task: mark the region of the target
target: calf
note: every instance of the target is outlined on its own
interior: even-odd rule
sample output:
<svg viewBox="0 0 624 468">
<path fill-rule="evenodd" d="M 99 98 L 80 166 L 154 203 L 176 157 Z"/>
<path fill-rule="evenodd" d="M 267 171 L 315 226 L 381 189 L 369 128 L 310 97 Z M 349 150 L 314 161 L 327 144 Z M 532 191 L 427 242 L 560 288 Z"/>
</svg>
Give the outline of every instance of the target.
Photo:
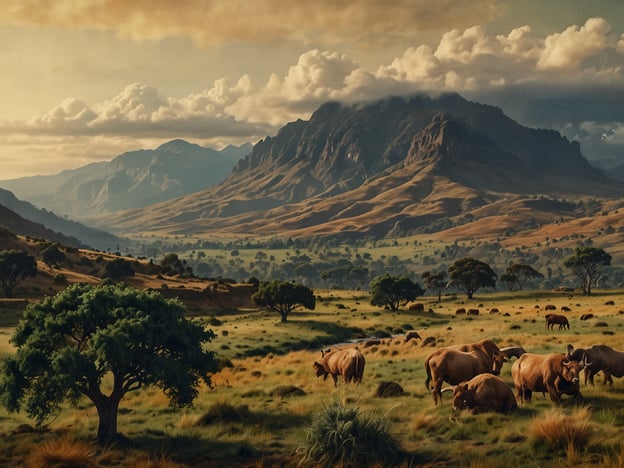
<svg viewBox="0 0 624 468">
<path fill-rule="evenodd" d="M 452 406 L 454 410 L 468 410 L 475 414 L 486 412 L 491 412 L 508 413 L 517 408 L 517 401 L 509 385 L 503 381 L 500 377 L 490 374 L 479 374 L 468 381 L 458 384 L 454 389 Z"/>
</svg>

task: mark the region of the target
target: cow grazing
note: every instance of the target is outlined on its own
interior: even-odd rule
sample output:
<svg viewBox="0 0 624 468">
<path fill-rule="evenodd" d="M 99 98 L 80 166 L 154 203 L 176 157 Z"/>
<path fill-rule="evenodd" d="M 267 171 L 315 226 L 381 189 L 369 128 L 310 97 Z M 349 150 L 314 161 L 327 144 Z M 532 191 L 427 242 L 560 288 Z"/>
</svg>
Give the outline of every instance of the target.
<svg viewBox="0 0 624 468">
<path fill-rule="evenodd" d="M 466 309 L 464 308 L 457 308 L 455 312 L 456 315 L 465 315 L 466 313 Z"/>
<path fill-rule="evenodd" d="M 545 307 L 545 310 L 557 310 L 556 306 L 551 304 L 547 304 Z"/>
<path fill-rule="evenodd" d="M 358 349 L 348 348 L 350 349 L 333 350 L 329 350 L 322 352 L 322 360 L 313 362 L 313 367 L 317 377 L 322 376 L 326 379 L 330 374 L 334 382 L 334 386 L 337 386 L 337 376 L 342 376 L 344 383 L 348 383 L 353 382 L 358 384 L 362 382 L 365 364 L 365 359 L 363 354 Z"/>
<path fill-rule="evenodd" d="M 594 377 L 598 372 L 602 371 L 604 375 L 603 385 L 609 384 L 613 384 L 612 376 L 619 378 L 624 376 L 624 353 L 605 345 L 594 345 L 589 348 L 584 348 L 574 349 L 573 345 L 568 345 L 567 352 L 569 359 L 578 360 L 585 356 L 590 363 L 591 361 L 591 366 L 586 367 L 584 371 L 584 381 L 586 385 L 589 379 L 590 385 L 594 385 Z"/>
<path fill-rule="evenodd" d="M 468 410 L 474 414 L 489 412 L 509 413 L 513 410 L 517 408 L 517 402 L 512 390 L 508 384 L 503 381 L 500 377 L 487 373 L 477 375 L 468 381 L 458 384 L 454 389 L 452 406 L 454 410 Z"/>
<path fill-rule="evenodd" d="M 580 318 L 581 322 L 582 321 L 588 320 L 594 317 L 594 314 L 590 313 L 586 313 L 588 314 L 582 314 Z"/>
<path fill-rule="evenodd" d="M 479 309 L 468 309 L 467 311 L 467 315 L 479 315 Z"/>
<path fill-rule="evenodd" d="M 583 401 L 579 386 L 579 375 L 581 370 L 589 364 L 584 357 L 582 361 L 571 361 L 565 354 L 557 353 L 544 355 L 525 353 L 513 364 L 511 370 L 517 398 L 520 403 L 531 401 L 532 392 L 548 392 L 552 401 L 559 406 L 562 394 L 568 394 L 576 397 L 577 404 Z"/>
<path fill-rule="evenodd" d="M 409 331 L 405 334 L 405 338 L 404 341 L 406 342 L 411 340 L 412 339 L 422 339 L 418 332 L 414 331 Z"/>
<path fill-rule="evenodd" d="M 522 354 L 526 353 L 526 350 L 521 346 L 510 346 L 508 347 L 500 348 L 500 353 L 502 354 L 509 360 L 513 357 L 519 358 Z"/>
<path fill-rule="evenodd" d="M 554 329 L 554 325 L 557 324 L 559 325 L 559 330 L 567 328 L 567 329 L 571 328 L 569 322 L 566 316 L 562 315 L 554 314 L 546 314 L 545 317 L 546 323 L 545 325 L 546 329 Z"/>
<path fill-rule="evenodd" d="M 411 304 L 408 308 L 409 311 L 423 312 L 424 310 L 424 304 L 420 303 L 413 303 L 415 304 Z"/>
<path fill-rule="evenodd" d="M 427 378 L 425 382 L 425 386 L 431 389 L 435 404 L 438 404 L 438 397 L 441 401 L 442 396 L 441 393 L 442 383 L 446 382 L 452 385 L 456 385 L 462 382 L 470 379 L 478 374 L 487 373 L 499 374 L 504 361 L 504 356 L 498 353 L 493 359 L 481 350 L 473 350 L 467 352 L 449 348 L 443 348 L 431 354 L 425 361 L 425 367 Z"/>
</svg>

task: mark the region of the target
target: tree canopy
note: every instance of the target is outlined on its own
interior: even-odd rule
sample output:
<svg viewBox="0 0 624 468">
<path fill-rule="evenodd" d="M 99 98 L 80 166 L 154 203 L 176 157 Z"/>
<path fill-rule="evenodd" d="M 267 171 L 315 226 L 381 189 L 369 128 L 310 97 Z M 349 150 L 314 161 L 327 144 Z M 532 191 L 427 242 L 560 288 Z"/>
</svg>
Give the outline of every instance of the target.
<svg viewBox="0 0 624 468">
<path fill-rule="evenodd" d="M 603 267 L 611 265 L 611 256 L 602 249 L 593 247 L 578 247 L 575 251 L 574 255 L 568 258 L 564 262 L 564 266 L 571 269 L 574 273 L 581 281 L 584 295 L 591 295 L 592 286 L 596 284 L 602 273 Z"/>
<path fill-rule="evenodd" d="M 472 299 L 475 292 L 482 287 L 495 287 L 497 275 L 488 264 L 470 257 L 467 257 L 456 260 L 449 268 L 449 273 L 450 279 L 453 285 L 466 293 L 468 299 Z"/>
<path fill-rule="evenodd" d="M 26 278 L 36 276 L 37 272 L 37 267 L 35 258 L 24 251 L 18 250 L 4 250 L 0 252 L 0 286 L 3 290 L 7 298 L 12 297 L 12 292 L 16 285 Z"/>
<path fill-rule="evenodd" d="M 515 263 L 506 269 L 506 272 L 499 277 L 500 281 L 506 283 L 510 291 L 514 289 L 517 286 L 519 290 L 522 290 L 529 279 L 542 278 L 545 276 L 536 270 L 530 265 L 522 263 Z"/>
<path fill-rule="evenodd" d="M 97 437 L 100 442 L 108 442 L 118 438 L 117 417 L 120 400 L 129 392 L 151 385 L 161 387 L 173 406 L 189 406 L 197 396 L 200 380 L 210 385 L 210 373 L 217 371 L 217 361 L 212 351 L 204 350 L 203 346 L 216 336 L 202 324 L 185 318 L 185 307 L 176 300 L 166 299 L 155 291 L 140 291 L 120 284 L 101 286 L 74 284 L 58 294 L 28 306 L 12 338 L 17 354 L 3 360 L 0 377 L 0 399 L 11 412 L 23 409 L 39 424 L 60 411 L 60 406 L 65 400 L 75 404 L 81 396 L 87 397 L 96 407 L 99 420 Z"/>
<path fill-rule="evenodd" d="M 40 253 L 42 259 L 44 263 L 50 267 L 56 266 L 65 260 L 66 256 L 55 244 L 48 244 Z"/>
<path fill-rule="evenodd" d="M 446 289 L 447 285 L 446 278 L 446 272 L 432 273 L 427 271 L 421 275 L 424 281 L 425 286 L 433 292 L 438 298 L 438 302 L 441 302 L 441 298 L 442 292 Z"/>
<path fill-rule="evenodd" d="M 400 306 L 404 306 L 409 302 L 424 294 L 424 291 L 419 284 L 415 283 L 405 276 L 394 276 L 388 274 L 374 278 L 370 285 L 371 304 L 377 306 L 387 307 L 394 311 L 398 310 Z"/>
<path fill-rule="evenodd" d="M 311 310 L 315 309 L 315 298 L 312 290 L 305 286 L 291 282 L 279 280 L 273 280 L 273 281 L 261 284 L 258 290 L 252 296 L 252 300 L 256 305 L 267 308 L 268 310 L 277 312 L 281 317 L 281 322 L 286 322 L 289 315 L 293 310 L 299 307 L 304 307 Z"/>
</svg>

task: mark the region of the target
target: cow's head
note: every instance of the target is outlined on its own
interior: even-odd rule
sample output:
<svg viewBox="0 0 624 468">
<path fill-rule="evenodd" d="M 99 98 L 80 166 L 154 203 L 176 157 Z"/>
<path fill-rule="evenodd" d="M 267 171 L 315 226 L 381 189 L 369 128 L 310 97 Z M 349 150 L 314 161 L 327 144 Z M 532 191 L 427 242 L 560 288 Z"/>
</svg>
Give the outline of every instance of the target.
<svg viewBox="0 0 624 468">
<path fill-rule="evenodd" d="M 507 360 L 507 359 L 504 354 L 499 353 L 495 353 L 493 356 L 492 360 L 493 364 L 492 370 L 492 374 L 497 375 L 499 375 L 501 371 L 503 365 Z"/>
<path fill-rule="evenodd" d="M 563 364 L 562 371 L 562 377 L 567 381 L 576 385 L 579 381 L 579 374 L 582 369 L 592 364 L 587 362 L 584 356 L 582 361 L 578 361 L 570 360 L 566 358 L 562 363 Z"/>
<path fill-rule="evenodd" d="M 453 398 L 452 407 L 455 411 L 473 408 L 476 404 L 476 389 L 469 389 L 468 384 L 461 383 L 455 387 L 453 394 Z"/>
<path fill-rule="evenodd" d="M 316 361 L 313 363 L 313 367 L 317 378 L 321 376 L 323 376 L 325 381 L 327 377 L 328 373 L 324 366 L 320 363 L 320 362 Z"/>
</svg>

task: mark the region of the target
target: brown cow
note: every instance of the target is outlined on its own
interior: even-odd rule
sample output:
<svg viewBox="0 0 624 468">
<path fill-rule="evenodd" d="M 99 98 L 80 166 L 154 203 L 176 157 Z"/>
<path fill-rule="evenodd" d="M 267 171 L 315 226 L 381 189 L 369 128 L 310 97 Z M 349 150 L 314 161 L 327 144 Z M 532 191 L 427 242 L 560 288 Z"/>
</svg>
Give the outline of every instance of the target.
<svg viewBox="0 0 624 468">
<path fill-rule="evenodd" d="M 424 311 L 424 304 L 422 303 L 413 303 L 415 304 L 411 304 L 408 308 L 409 311 L 420 311 L 420 312 Z"/>
<path fill-rule="evenodd" d="M 459 315 L 466 314 L 466 309 L 464 308 L 457 308 L 455 312 L 456 315 Z"/>
<path fill-rule="evenodd" d="M 581 322 L 582 321 L 588 320 L 594 317 L 594 314 L 590 313 L 586 313 L 588 314 L 582 314 L 580 318 Z"/>
<path fill-rule="evenodd" d="M 503 381 L 500 377 L 486 373 L 477 375 L 468 381 L 458 384 L 454 389 L 452 406 L 454 410 L 468 410 L 475 414 L 486 412 L 491 412 L 508 413 L 517 408 L 517 401 L 509 385 Z"/>
<path fill-rule="evenodd" d="M 406 342 L 411 340 L 412 339 L 422 339 L 420 335 L 419 335 L 417 331 L 408 331 L 405 335 L 404 341 Z"/>
<path fill-rule="evenodd" d="M 468 309 L 467 311 L 467 315 L 479 315 L 479 309 Z"/>
<path fill-rule="evenodd" d="M 567 353 L 570 359 L 578 360 L 586 356 L 587 360 L 591 362 L 591 366 L 586 367 L 584 371 L 584 381 L 586 385 L 589 379 L 590 385 L 594 385 L 594 376 L 601 370 L 604 375 L 603 385 L 609 384 L 613 384 L 612 376 L 619 378 L 624 376 L 624 353 L 605 345 L 594 345 L 590 348 L 582 348 L 576 349 L 570 344 L 567 348 Z"/>
<path fill-rule="evenodd" d="M 444 381 L 452 385 L 456 385 L 477 375 L 483 373 L 492 373 L 498 375 L 503 364 L 504 360 L 504 356 L 498 353 L 494 358 L 490 358 L 486 353 L 481 350 L 474 350 L 466 352 L 455 349 L 443 348 L 433 353 L 425 360 L 425 367 L 427 378 L 424 385 L 432 390 L 435 405 L 442 399 L 441 388 Z"/>
<path fill-rule="evenodd" d="M 327 375 L 331 375 L 334 382 L 334 386 L 337 386 L 337 376 L 341 375 L 344 383 L 348 383 L 353 382 L 359 384 L 362 380 L 365 364 L 365 359 L 363 354 L 356 348 L 351 348 L 347 349 L 322 351 L 322 360 L 313 362 L 313 367 L 317 377 L 322 376 L 326 379 Z"/>
<path fill-rule="evenodd" d="M 546 329 L 554 329 L 554 325 L 557 324 L 559 325 L 559 330 L 567 328 L 568 330 L 570 327 L 569 322 L 566 316 L 562 315 L 554 314 L 546 314 L 545 317 L 546 321 L 545 325 Z"/>
<path fill-rule="evenodd" d="M 579 386 L 579 373 L 586 366 L 591 365 L 584 359 L 580 361 L 570 361 L 567 356 L 561 353 L 554 353 L 545 355 L 525 353 L 513 364 L 511 369 L 517 398 L 520 403 L 531 401 L 532 392 L 548 392 L 552 401 L 559 405 L 561 401 L 561 395 L 566 394 L 576 396 L 577 404 L 583 401 Z"/>
</svg>

